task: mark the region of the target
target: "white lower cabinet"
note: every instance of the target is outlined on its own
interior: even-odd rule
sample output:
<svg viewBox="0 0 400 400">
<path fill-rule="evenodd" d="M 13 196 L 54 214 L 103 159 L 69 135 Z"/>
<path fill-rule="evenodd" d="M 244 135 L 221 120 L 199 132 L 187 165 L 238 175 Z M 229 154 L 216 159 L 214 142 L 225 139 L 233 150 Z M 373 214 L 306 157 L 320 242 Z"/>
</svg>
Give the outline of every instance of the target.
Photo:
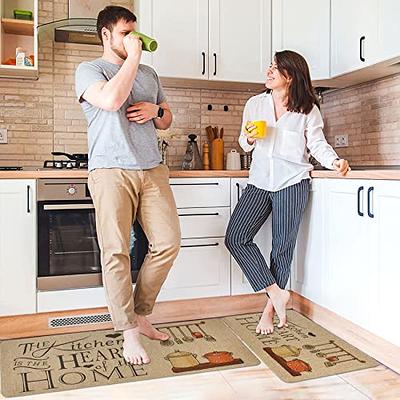
<svg viewBox="0 0 400 400">
<path fill-rule="evenodd" d="M 230 275 L 229 267 L 230 265 L 229 254 L 224 244 L 224 237 L 220 238 L 192 239 L 183 239 L 180 252 L 163 286 L 158 300 L 174 300 L 218 296 L 230 295 L 229 275 Z"/>
<path fill-rule="evenodd" d="M 234 295 L 254 293 L 254 291 L 247 280 L 239 266 L 232 256 L 231 259 L 231 294 Z M 254 242 L 256 243 L 267 262 L 269 265 L 269 260 L 272 244 L 271 222 L 271 218 L 269 218 L 254 238 Z M 231 211 L 232 213 L 241 195 L 247 184 L 248 178 L 233 178 L 231 181 Z"/>
<path fill-rule="evenodd" d="M 37 242 L 36 209 L 36 180 L 0 180 L 0 316 L 32 313 L 36 313 L 36 264 L 37 254 L 36 250 Z"/>
<path fill-rule="evenodd" d="M 373 217 L 372 223 L 373 227 L 370 239 L 369 249 L 371 253 L 370 260 L 371 267 L 372 290 L 370 294 L 372 301 L 371 313 L 373 317 L 371 325 L 371 331 L 400 347 L 400 314 L 397 309 L 399 302 L 398 291 L 400 279 L 400 249 L 398 232 L 400 225 L 400 181 L 385 181 L 371 181 L 369 188 L 373 188 L 369 194 L 372 201 L 371 210 Z"/>
<path fill-rule="evenodd" d="M 325 255 L 326 251 L 325 246 L 326 240 L 324 236 L 325 216 L 326 210 L 324 206 L 324 180 L 314 179 L 312 182 L 308 204 L 301 223 L 295 252 L 296 258 L 295 268 L 292 268 L 291 283 L 291 287 L 293 291 L 298 293 L 316 303 L 324 305 L 324 301 L 322 287 L 323 275 L 324 271 L 322 265 L 326 259 Z"/>
<path fill-rule="evenodd" d="M 177 178 L 170 181 L 176 202 L 180 221 L 182 242 L 179 254 L 161 290 L 158 300 L 172 300 L 230 295 L 230 255 L 224 244 L 224 237 L 230 214 L 230 178 Z"/>
<path fill-rule="evenodd" d="M 396 345 L 400 345 L 400 317 L 396 307 L 398 302 L 397 291 L 400 274 L 399 264 L 400 254 L 397 232 L 400 225 L 400 181 L 337 179 L 314 179 L 310 202 L 301 226 L 297 246 L 297 261 L 292 276 L 292 289 L 303 296 Z"/>
<path fill-rule="evenodd" d="M 376 266 L 371 263 L 370 256 L 370 239 L 373 219 L 368 217 L 366 199 L 366 194 L 371 181 L 355 180 L 337 180 L 333 179 L 326 182 L 326 229 L 325 234 L 327 250 L 327 255 L 323 280 L 326 307 L 347 319 L 370 330 L 373 316 L 371 310 L 374 301 L 373 290 L 373 274 Z"/>
</svg>

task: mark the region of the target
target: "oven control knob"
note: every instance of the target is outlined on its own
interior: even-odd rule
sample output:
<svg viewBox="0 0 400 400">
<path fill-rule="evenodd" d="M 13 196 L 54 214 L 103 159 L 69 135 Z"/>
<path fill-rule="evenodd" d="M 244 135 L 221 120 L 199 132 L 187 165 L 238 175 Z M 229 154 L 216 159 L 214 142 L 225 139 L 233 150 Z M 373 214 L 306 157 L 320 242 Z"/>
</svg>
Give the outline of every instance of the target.
<svg viewBox="0 0 400 400">
<path fill-rule="evenodd" d="M 67 193 L 70 195 L 75 195 L 77 190 L 75 186 L 71 186 L 67 189 Z"/>
</svg>

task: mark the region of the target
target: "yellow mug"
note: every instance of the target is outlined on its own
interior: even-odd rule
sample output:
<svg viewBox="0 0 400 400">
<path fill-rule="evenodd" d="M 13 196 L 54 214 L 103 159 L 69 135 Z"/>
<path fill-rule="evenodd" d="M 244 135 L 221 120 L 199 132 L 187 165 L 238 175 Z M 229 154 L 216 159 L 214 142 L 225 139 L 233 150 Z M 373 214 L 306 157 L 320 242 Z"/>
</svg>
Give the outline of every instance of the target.
<svg viewBox="0 0 400 400">
<path fill-rule="evenodd" d="M 267 124 L 265 120 L 257 120 L 255 121 L 248 121 L 245 126 L 246 133 L 247 132 L 253 134 L 251 137 L 257 139 L 262 139 L 266 137 L 267 131 Z"/>
</svg>

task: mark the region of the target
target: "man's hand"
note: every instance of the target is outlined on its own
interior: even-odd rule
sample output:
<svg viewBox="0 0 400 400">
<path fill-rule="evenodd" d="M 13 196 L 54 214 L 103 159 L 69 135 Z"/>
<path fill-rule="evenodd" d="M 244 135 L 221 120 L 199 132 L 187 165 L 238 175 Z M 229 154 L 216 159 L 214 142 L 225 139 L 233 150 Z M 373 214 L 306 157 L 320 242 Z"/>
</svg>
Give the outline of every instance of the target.
<svg viewBox="0 0 400 400">
<path fill-rule="evenodd" d="M 158 111 L 159 107 L 158 105 L 146 102 L 140 102 L 132 105 L 127 108 L 126 115 L 129 121 L 135 122 L 139 124 L 143 124 L 148 121 L 158 116 Z"/>
<path fill-rule="evenodd" d="M 344 176 L 348 173 L 347 172 L 351 170 L 351 169 L 347 160 L 343 159 L 338 159 L 340 160 L 336 160 L 333 162 L 333 166 L 336 171 L 339 175 Z"/>
<path fill-rule="evenodd" d="M 139 38 L 138 36 L 131 34 L 127 34 L 123 39 L 123 45 L 127 53 L 128 57 L 130 56 L 134 56 L 140 59 L 142 52 L 142 42 Z"/>
</svg>

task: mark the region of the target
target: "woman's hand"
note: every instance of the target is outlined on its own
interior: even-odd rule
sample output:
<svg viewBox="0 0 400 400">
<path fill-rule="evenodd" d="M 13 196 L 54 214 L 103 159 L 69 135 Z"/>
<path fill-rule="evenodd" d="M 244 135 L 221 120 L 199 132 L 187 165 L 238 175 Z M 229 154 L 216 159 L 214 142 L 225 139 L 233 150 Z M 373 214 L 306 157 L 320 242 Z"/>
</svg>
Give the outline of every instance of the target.
<svg viewBox="0 0 400 400">
<path fill-rule="evenodd" d="M 338 159 L 340 160 L 336 160 L 333 162 L 333 166 L 336 171 L 339 175 L 344 176 L 348 173 L 347 172 L 351 170 L 351 169 L 347 160 L 343 159 Z"/>
<path fill-rule="evenodd" d="M 135 122 L 139 124 L 143 124 L 148 121 L 156 117 L 157 117 L 159 107 L 158 105 L 146 102 L 140 102 L 132 105 L 127 108 L 126 115 L 129 121 Z"/>
<path fill-rule="evenodd" d="M 253 137 L 257 134 L 257 126 L 256 126 L 249 121 L 248 121 L 245 126 L 244 132 L 247 138 L 247 142 L 251 145 L 255 143 L 256 139 L 256 138 Z"/>
</svg>

